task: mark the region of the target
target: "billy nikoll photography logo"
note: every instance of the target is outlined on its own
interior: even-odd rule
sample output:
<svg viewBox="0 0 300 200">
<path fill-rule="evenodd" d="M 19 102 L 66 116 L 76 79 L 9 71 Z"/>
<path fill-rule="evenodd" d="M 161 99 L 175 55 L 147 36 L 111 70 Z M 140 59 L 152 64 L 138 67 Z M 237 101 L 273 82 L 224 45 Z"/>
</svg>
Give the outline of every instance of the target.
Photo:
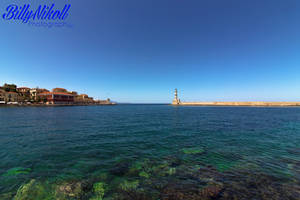
<svg viewBox="0 0 300 200">
<path fill-rule="evenodd" d="M 72 27 L 72 25 L 66 22 L 66 20 L 70 14 L 70 12 L 71 4 L 67 4 L 63 6 L 65 7 L 59 8 L 55 7 L 55 4 L 47 5 L 40 5 L 36 8 L 31 8 L 33 7 L 29 4 L 25 4 L 21 6 L 15 4 L 11 4 L 6 7 L 5 11 L 1 16 L 2 20 L 20 22 L 20 23 L 35 27 L 45 27 L 49 28 L 56 27 Z"/>
</svg>

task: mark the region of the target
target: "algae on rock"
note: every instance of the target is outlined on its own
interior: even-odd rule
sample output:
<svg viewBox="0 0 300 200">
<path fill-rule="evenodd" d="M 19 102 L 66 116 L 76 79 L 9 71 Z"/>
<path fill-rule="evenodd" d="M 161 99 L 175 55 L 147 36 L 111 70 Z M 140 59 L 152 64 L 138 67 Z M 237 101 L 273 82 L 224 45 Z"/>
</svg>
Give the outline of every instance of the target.
<svg viewBox="0 0 300 200">
<path fill-rule="evenodd" d="M 183 153 L 186 154 L 200 154 L 204 153 L 204 149 L 200 148 L 186 148 L 182 149 Z"/>
<path fill-rule="evenodd" d="M 20 174 L 27 174 L 31 172 L 31 169 L 30 168 L 16 167 L 14 168 L 10 168 L 12 169 L 6 170 L 8 171 L 1 176 L 14 176 Z"/>
<path fill-rule="evenodd" d="M 139 181 L 137 180 L 133 181 L 129 181 L 125 180 L 120 184 L 120 188 L 124 191 L 128 191 L 137 189 L 138 185 L 139 187 Z"/>
<path fill-rule="evenodd" d="M 143 171 L 142 170 L 139 174 L 140 177 L 149 178 L 150 176 L 147 172 Z"/>
<path fill-rule="evenodd" d="M 50 200 L 54 199 L 51 193 L 47 191 L 46 190 L 41 183 L 38 182 L 34 179 L 32 179 L 29 183 L 22 185 L 18 190 L 13 200 Z"/>
<path fill-rule="evenodd" d="M 87 181 L 86 180 L 82 181 L 83 180 L 79 181 L 73 180 L 74 181 L 65 182 L 57 186 L 56 187 L 55 195 L 56 199 L 77 198 L 76 199 L 86 198 L 89 194 L 90 196 L 90 192 L 92 189 L 92 185 Z"/>
<path fill-rule="evenodd" d="M 95 196 L 94 196 L 89 200 L 102 200 L 104 196 L 105 192 L 105 183 L 99 182 L 97 184 L 96 182 L 93 186 L 93 189 Z"/>
<path fill-rule="evenodd" d="M 168 172 L 166 172 L 170 175 L 172 175 L 176 173 L 176 168 L 169 168 Z"/>
</svg>

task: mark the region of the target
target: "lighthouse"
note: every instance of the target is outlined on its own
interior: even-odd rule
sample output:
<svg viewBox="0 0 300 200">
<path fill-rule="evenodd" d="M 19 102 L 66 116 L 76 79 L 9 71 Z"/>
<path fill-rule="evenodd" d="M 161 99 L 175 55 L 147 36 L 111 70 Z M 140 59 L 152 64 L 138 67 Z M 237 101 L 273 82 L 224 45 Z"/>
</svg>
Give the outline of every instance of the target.
<svg viewBox="0 0 300 200">
<path fill-rule="evenodd" d="M 178 93 L 177 89 L 175 89 L 174 98 L 173 102 L 172 103 L 173 105 L 177 105 L 180 104 L 180 99 L 178 99 Z"/>
</svg>

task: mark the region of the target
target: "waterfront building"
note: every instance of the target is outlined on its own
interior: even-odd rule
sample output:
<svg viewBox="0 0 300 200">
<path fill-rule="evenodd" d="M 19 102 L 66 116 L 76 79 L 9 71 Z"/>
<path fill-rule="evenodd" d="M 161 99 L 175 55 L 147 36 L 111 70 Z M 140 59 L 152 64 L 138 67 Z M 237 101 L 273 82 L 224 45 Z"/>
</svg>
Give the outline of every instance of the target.
<svg viewBox="0 0 300 200">
<path fill-rule="evenodd" d="M 92 97 L 90 97 L 86 94 L 79 94 L 75 91 L 69 91 L 64 88 L 54 88 L 51 92 L 47 89 L 39 88 L 18 87 L 14 84 L 5 84 L 2 86 L 0 86 L 0 104 L 11 102 L 18 102 L 22 104 L 25 103 L 29 104 L 29 100 L 34 103 L 40 102 L 38 103 L 55 104 L 93 104 L 98 103 L 109 104 L 111 101 L 100 101 L 96 102 Z"/>
<path fill-rule="evenodd" d="M 47 104 L 73 104 L 74 102 L 74 95 L 70 94 L 71 93 L 59 92 L 46 92 L 38 94 L 39 98 Z"/>
<path fill-rule="evenodd" d="M 85 104 L 94 103 L 94 102 L 93 98 L 88 96 L 87 94 L 81 94 L 76 96 L 75 97 L 75 103 Z"/>
<path fill-rule="evenodd" d="M 30 90 L 30 96 L 32 100 L 37 100 L 37 92 L 38 94 L 37 89 L 39 88 L 33 88 L 31 89 Z"/>
<path fill-rule="evenodd" d="M 86 94 L 80 94 L 79 96 L 83 99 L 87 99 L 88 97 L 88 95 Z"/>
<path fill-rule="evenodd" d="M 30 99 L 30 88 L 26 87 L 20 87 L 16 89 L 19 95 L 20 99 L 20 101 L 29 101 Z"/>
<path fill-rule="evenodd" d="M 48 90 L 43 88 L 39 88 L 38 91 L 38 93 L 51 92 Z"/>
<path fill-rule="evenodd" d="M 29 93 L 30 95 L 30 88 L 26 87 L 19 87 L 15 90 L 17 90 L 17 92 L 22 93 Z"/>
<path fill-rule="evenodd" d="M 74 98 L 74 103 L 78 104 L 83 103 L 83 99 L 81 95 L 75 95 Z"/>
<path fill-rule="evenodd" d="M 93 97 L 88 97 L 87 101 L 90 103 L 93 103 L 94 101 Z"/>
<path fill-rule="evenodd" d="M 66 89 L 62 88 L 56 88 L 52 89 L 52 92 L 56 92 L 65 93 L 69 93 Z"/>
<path fill-rule="evenodd" d="M 30 90 L 30 96 L 32 100 L 37 101 L 38 99 L 38 94 L 42 93 L 49 92 L 49 90 L 41 88 L 33 88 L 31 89 Z"/>
<path fill-rule="evenodd" d="M 14 92 L 5 92 L 5 96 L 4 100 L 7 102 L 19 102 L 20 100 L 18 93 Z"/>
<path fill-rule="evenodd" d="M 73 91 L 69 93 L 73 94 L 71 95 L 78 96 L 78 93 L 75 91 Z"/>
<path fill-rule="evenodd" d="M 5 93 L 6 93 L 1 87 L 0 90 L 0 101 L 1 103 L 5 102 Z"/>
<path fill-rule="evenodd" d="M 93 101 L 97 104 L 115 104 L 111 102 L 109 98 L 106 100 L 99 100 Z"/>
</svg>

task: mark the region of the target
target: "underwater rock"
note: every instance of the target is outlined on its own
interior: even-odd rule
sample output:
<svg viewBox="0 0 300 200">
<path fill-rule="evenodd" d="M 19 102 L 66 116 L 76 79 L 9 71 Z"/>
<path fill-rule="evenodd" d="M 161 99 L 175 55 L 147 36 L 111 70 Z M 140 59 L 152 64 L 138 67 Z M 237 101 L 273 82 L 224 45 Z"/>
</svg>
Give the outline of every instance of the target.
<svg viewBox="0 0 300 200">
<path fill-rule="evenodd" d="M 148 191 L 149 188 L 146 187 L 142 187 L 142 186 L 138 180 L 128 181 L 129 180 L 124 180 L 119 186 L 119 188 L 118 195 L 113 198 L 113 200 L 158 200 L 159 195 L 158 191 L 152 191 L 154 190 Z"/>
<path fill-rule="evenodd" d="M 103 172 L 99 174 L 98 177 L 100 180 L 107 180 L 108 176 L 108 173 L 107 172 Z"/>
<path fill-rule="evenodd" d="M 222 184 L 218 184 L 220 185 L 209 185 L 205 187 L 200 190 L 199 195 L 201 198 L 201 200 L 210 199 L 214 199 L 219 196 L 221 191 L 222 191 L 223 188 Z"/>
<path fill-rule="evenodd" d="M 164 186 L 164 187 L 160 189 L 160 199 L 163 200 L 208 200 L 215 199 L 221 192 L 223 188 L 223 185 L 221 181 L 222 177 L 220 173 L 216 170 L 212 168 L 199 168 L 199 166 L 188 166 L 180 166 L 173 169 L 176 174 L 168 179 L 168 184 Z M 217 180 L 217 177 L 220 177 L 220 180 Z"/>
<path fill-rule="evenodd" d="M 12 192 L 7 193 L 1 194 L 0 195 L 0 199 L 3 200 L 9 200 L 13 199 L 14 195 Z"/>
<path fill-rule="evenodd" d="M 86 194 L 92 190 L 92 186 L 89 182 L 85 181 L 73 181 L 69 182 L 66 182 L 56 187 L 56 197 L 60 199 L 64 199 L 66 197 L 83 198 L 81 197 L 88 195 Z"/>
<path fill-rule="evenodd" d="M 147 159 L 145 159 L 145 160 L 141 162 L 139 161 L 134 163 L 130 168 L 128 174 L 126 174 L 127 176 L 134 177 L 141 177 L 147 179 L 155 175 L 159 175 L 157 174 L 160 173 L 162 168 L 163 168 L 169 165 L 165 165 L 165 163 L 162 167 L 162 165 L 157 165 L 157 163 L 155 162 L 151 162 Z"/>
<path fill-rule="evenodd" d="M 19 200 L 24 199 L 24 200 L 29 198 L 30 197 L 29 195 L 29 191 L 30 191 L 32 187 L 35 182 L 35 179 L 32 179 L 29 183 L 22 185 L 18 190 L 16 196 L 15 194 L 14 200 Z"/>
<path fill-rule="evenodd" d="M 245 162 L 239 162 L 241 163 L 237 163 L 235 166 L 235 170 L 245 170 L 258 171 L 260 169 L 259 165 L 255 164 L 257 163 Z"/>
<path fill-rule="evenodd" d="M 139 175 L 144 168 L 146 168 L 144 163 L 142 162 L 138 162 L 140 161 L 136 162 L 132 165 L 130 167 L 128 171 L 128 175 L 133 176 L 139 176 Z"/>
<path fill-rule="evenodd" d="M 288 184 L 284 185 L 283 187 L 283 191 L 285 191 L 286 195 L 289 199 L 299 199 L 300 195 L 300 185 L 298 181 L 297 183 L 293 184 L 294 185 Z"/>
<path fill-rule="evenodd" d="M 121 162 L 117 164 L 110 170 L 110 172 L 112 175 L 121 176 L 125 175 L 129 170 L 129 164 L 126 162 Z"/>
<path fill-rule="evenodd" d="M 139 176 L 145 178 L 149 178 L 150 176 L 147 172 L 143 171 L 142 170 L 139 174 Z"/>
<path fill-rule="evenodd" d="M 220 163 L 222 162 L 216 164 L 216 166 L 217 170 L 221 172 L 223 172 L 229 170 L 234 167 L 234 163 L 230 162 L 228 162 Z"/>
<path fill-rule="evenodd" d="M 154 175 L 159 177 L 168 175 L 169 166 L 168 163 L 163 163 L 152 167 L 152 172 Z"/>
<path fill-rule="evenodd" d="M 140 168 L 139 174 L 142 178 L 144 172 L 152 176 L 149 178 L 130 181 L 125 179 L 118 187 L 118 196 L 113 200 L 146 200 L 150 199 L 157 200 L 217 200 L 247 200 L 252 199 L 271 200 L 299 200 L 300 192 L 300 183 L 296 180 L 287 183 L 288 178 L 281 179 L 261 173 L 256 173 L 261 169 L 255 165 L 244 163 L 237 163 L 225 157 L 221 154 L 213 153 L 208 153 L 209 161 L 203 162 L 186 163 L 173 168 L 170 163 L 164 161 L 160 163 L 154 162 L 149 162 Z M 225 170 L 229 168 L 233 170 Z"/>
<path fill-rule="evenodd" d="M 171 160 L 170 165 L 170 167 L 176 167 L 182 164 L 182 160 L 178 158 Z"/>
<path fill-rule="evenodd" d="M 176 168 L 169 168 L 168 173 L 167 171 L 168 175 L 172 175 L 176 173 Z"/>
<path fill-rule="evenodd" d="M 7 171 L 7 172 L 2 175 L 3 176 L 14 176 L 20 174 L 27 174 L 31 172 L 31 169 L 30 168 L 16 167 L 14 168 L 12 168 Z"/>
<path fill-rule="evenodd" d="M 205 182 L 209 182 L 215 181 L 220 182 L 223 178 L 223 174 L 213 167 L 205 166 L 207 167 L 203 166 L 195 165 L 197 166 L 183 166 L 179 168 L 176 169 L 176 176 L 179 178 L 184 180 L 187 179 L 197 180 L 201 182 L 202 184 L 204 181 L 206 186 L 208 183 Z"/>
<path fill-rule="evenodd" d="M 45 188 L 38 182 L 34 179 L 32 179 L 29 183 L 22 185 L 18 190 L 13 200 L 48 200 L 53 199 L 53 196 L 45 190 Z"/>
<path fill-rule="evenodd" d="M 120 189 L 124 191 L 129 191 L 137 189 L 138 185 L 139 187 L 139 182 L 138 180 L 132 181 L 128 181 L 127 180 L 123 181 L 120 185 Z"/>
<path fill-rule="evenodd" d="M 159 200 L 158 195 L 153 193 L 146 193 L 145 191 L 141 190 L 136 190 L 138 191 L 123 192 L 116 195 L 111 199 L 106 199 L 109 200 Z"/>
<path fill-rule="evenodd" d="M 204 149 L 200 148 L 186 148 L 182 149 L 182 152 L 185 154 L 200 154 L 204 153 Z"/>
<path fill-rule="evenodd" d="M 208 200 L 215 199 L 220 193 L 222 189 L 222 185 L 208 185 L 204 187 L 202 187 L 195 183 L 191 182 L 187 184 L 181 183 L 171 183 L 162 190 L 161 193 L 160 199 L 163 200 Z"/>
<path fill-rule="evenodd" d="M 105 183 L 99 182 L 97 184 L 96 182 L 93 186 L 93 190 L 95 195 L 91 198 L 89 199 L 92 200 L 102 200 L 104 196 L 105 192 Z"/>
<path fill-rule="evenodd" d="M 229 174 L 226 177 L 227 182 L 224 182 L 224 188 L 217 199 L 223 200 L 240 199 L 238 200 L 249 199 L 271 200 L 279 200 L 286 199 L 295 200 L 299 199 L 299 187 L 296 187 L 299 183 L 294 183 L 288 187 L 281 183 L 286 182 L 282 179 L 276 178 L 272 176 L 260 173 L 244 172 L 235 172 L 235 174 Z"/>
<path fill-rule="evenodd" d="M 208 152 L 205 156 L 201 157 L 200 159 L 202 163 L 203 164 L 207 166 L 211 165 L 212 166 L 218 170 L 218 171 L 223 172 L 227 171 L 233 168 L 239 162 L 235 160 L 232 160 L 219 153 L 212 152 Z"/>
</svg>

